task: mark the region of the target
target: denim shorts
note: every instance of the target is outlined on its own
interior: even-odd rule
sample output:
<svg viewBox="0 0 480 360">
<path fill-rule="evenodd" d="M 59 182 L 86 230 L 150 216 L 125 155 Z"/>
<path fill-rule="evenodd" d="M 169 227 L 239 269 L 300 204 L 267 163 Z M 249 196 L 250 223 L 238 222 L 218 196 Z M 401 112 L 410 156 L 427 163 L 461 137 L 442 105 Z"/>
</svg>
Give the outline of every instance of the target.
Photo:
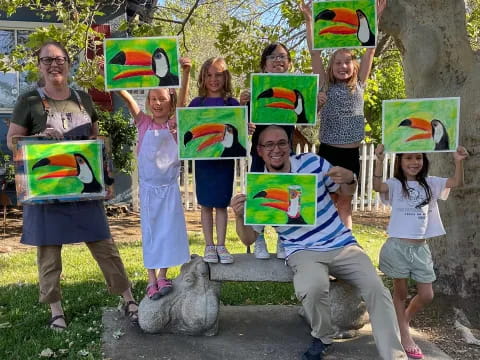
<svg viewBox="0 0 480 360">
<path fill-rule="evenodd" d="M 398 279 L 411 278 L 417 282 L 422 283 L 431 283 L 436 280 L 431 253 L 427 242 L 414 243 L 396 238 L 389 238 L 380 251 L 379 266 L 380 270 L 386 275 L 391 278 Z"/>
</svg>

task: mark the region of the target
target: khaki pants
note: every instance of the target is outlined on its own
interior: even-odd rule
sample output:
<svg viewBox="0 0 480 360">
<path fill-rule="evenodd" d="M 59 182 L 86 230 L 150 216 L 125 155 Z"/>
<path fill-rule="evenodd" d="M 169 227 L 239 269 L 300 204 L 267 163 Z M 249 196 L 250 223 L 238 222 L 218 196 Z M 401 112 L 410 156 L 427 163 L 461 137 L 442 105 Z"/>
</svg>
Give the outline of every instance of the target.
<svg viewBox="0 0 480 360">
<path fill-rule="evenodd" d="M 399 330 L 390 292 L 384 286 L 377 274 L 369 258 L 359 246 L 349 246 L 342 249 L 327 252 L 311 251 L 300 251 L 293 254 L 288 258 L 288 264 L 294 272 L 294 284 L 296 295 L 302 303 L 306 318 L 312 328 L 311 335 L 327 344 L 333 341 L 332 337 L 334 332 L 331 326 L 329 296 L 329 273 L 338 278 L 350 283 L 359 289 L 362 297 L 365 301 L 370 318 L 377 348 L 383 360 L 407 359 L 401 344 Z"/>
<path fill-rule="evenodd" d="M 108 289 L 110 293 L 120 295 L 130 287 L 130 284 L 117 248 L 112 239 L 109 239 L 96 242 L 87 242 L 86 244 L 100 268 L 106 280 Z M 42 303 L 53 303 L 61 300 L 60 277 L 62 270 L 62 264 L 61 255 L 62 245 L 54 245 L 50 246 L 37 246 L 37 261 L 39 276 L 40 296 L 39 301 Z"/>
</svg>

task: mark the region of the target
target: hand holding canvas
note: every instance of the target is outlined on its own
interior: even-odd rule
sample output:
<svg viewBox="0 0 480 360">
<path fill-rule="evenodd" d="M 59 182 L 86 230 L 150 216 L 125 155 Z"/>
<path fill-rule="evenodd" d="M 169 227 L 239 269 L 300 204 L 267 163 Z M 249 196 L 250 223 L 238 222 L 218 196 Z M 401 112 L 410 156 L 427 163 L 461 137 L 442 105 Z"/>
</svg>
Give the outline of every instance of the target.
<svg viewBox="0 0 480 360">
<path fill-rule="evenodd" d="M 230 205 L 232 208 L 237 218 L 243 218 L 244 214 L 244 210 L 246 198 L 246 194 L 238 194 L 232 198 Z"/>
</svg>

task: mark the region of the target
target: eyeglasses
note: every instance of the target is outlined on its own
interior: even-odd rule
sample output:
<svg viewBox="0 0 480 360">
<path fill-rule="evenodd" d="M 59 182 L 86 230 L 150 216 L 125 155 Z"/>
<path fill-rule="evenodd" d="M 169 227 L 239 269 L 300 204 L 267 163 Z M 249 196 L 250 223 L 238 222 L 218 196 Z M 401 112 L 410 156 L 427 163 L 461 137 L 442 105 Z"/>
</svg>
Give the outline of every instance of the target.
<svg viewBox="0 0 480 360">
<path fill-rule="evenodd" d="M 258 145 L 264 148 L 268 151 L 273 151 L 276 145 L 281 150 L 285 150 L 289 148 L 289 142 L 286 140 L 281 140 L 277 142 L 268 142 L 264 144 L 260 144 Z"/>
<path fill-rule="evenodd" d="M 288 60 L 288 56 L 284 54 L 280 55 L 270 55 L 266 56 L 266 59 L 270 61 L 286 61 Z"/>
<path fill-rule="evenodd" d="M 42 57 L 40 58 L 40 62 L 45 65 L 50 65 L 55 61 L 57 65 L 63 65 L 67 60 L 67 58 L 66 57 L 58 56 L 56 57 Z"/>
</svg>

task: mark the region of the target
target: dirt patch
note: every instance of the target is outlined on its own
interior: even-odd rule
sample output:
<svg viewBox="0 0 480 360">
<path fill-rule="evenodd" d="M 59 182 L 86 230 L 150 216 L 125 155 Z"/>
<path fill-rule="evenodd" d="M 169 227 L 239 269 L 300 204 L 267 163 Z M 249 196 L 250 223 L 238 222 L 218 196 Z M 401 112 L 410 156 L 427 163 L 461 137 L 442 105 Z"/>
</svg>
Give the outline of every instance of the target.
<svg viewBox="0 0 480 360">
<path fill-rule="evenodd" d="M 480 319 L 478 301 L 465 301 L 461 302 L 456 298 L 441 296 L 436 296 L 433 303 L 415 317 L 412 322 L 412 326 L 423 333 L 434 343 L 455 360 L 480 360 L 480 346 L 466 344 L 459 331 L 454 328 L 455 318 L 453 306 L 462 307 L 475 328 L 480 328 Z M 139 241 L 141 238 L 139 213 L 131 212 L 127 207 L 116 207 L 108 209 L 110 229 L 116 242 Z M 0 235 L 0 253 L 6 253 L 20 251 L 31 248 L 20 244 L 21 230 L 22 226 L 21 211 L 13 208 L 8 209 L 6 226 L 3 222 L 3 212 L 0 218 Z M 389 214 L 385 212 L 355 212 L 353 218 L 353 223 L 372 226 L 382 229 L 387 229 Z M 200 212 L 188 211 L 185 213 L 188 231 L 201 232 Z M 480 331 L 474 330 L 473 334 L 480 338 Z M 234 214 L 230 213 L 228 218 L 232 219 Z"/>
</svg>

